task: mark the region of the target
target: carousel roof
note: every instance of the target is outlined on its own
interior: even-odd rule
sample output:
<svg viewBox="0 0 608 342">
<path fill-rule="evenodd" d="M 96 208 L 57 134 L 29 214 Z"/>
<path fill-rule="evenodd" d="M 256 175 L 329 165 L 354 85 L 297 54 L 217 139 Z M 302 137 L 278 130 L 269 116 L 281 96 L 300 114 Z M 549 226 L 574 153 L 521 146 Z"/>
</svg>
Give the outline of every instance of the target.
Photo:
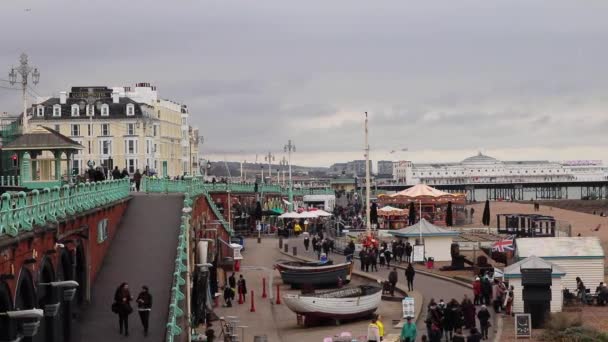
<svg viewBox="0 0 608 342">
<path fill-rule="evenodd" d="M 401 196 L 414 198 L 419 197 L 433 197 L 454 196 L 454 195 L 434 188 L 429 186 L 425 184 L 417 184 L 412 187 L 388 196 L 393 197 L 399 197 Z"/>
<path fill-rule="evenodd" d="M 419 237 L 421 234 L 423 237 L 438 236 L 459 236 L 459 232 L 454 231 L 442 228 L 434 225 L 422 218 L 419 222 L 413 225 L 399 230 L 393 231 L 388 231 L 389 234 L 399 237 Z"/>
<path fill-rule="evenodd" d="M 385 212 L 391 212 L 395 211 L 400 212 L 404 211 L 404 209 L 402 209 L 390 206 L 386 205 L 388 206 L 381 207 L 383 208 L 378 209 L 378 211 Z"/>
</svg>

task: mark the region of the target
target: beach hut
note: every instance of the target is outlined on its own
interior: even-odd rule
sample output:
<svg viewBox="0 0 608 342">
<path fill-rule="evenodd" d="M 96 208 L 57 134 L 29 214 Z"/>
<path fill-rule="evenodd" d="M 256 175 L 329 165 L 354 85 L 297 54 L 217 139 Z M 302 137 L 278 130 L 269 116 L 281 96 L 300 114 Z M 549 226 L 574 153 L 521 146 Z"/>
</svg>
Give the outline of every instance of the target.
<svg viewBox="0 0 608 342">
<path fill-rule="evenodd" d="M 424 256 L 427 258 L 432 257 L 436 261 L 450 261 L 451 259 L 450 249 L 455 237 L 459 236 L 458 232 L 436 226 L 423 219 L 414 225 L 398 230 L 387 232 L 389 234 L 399 238 L 407 238 L 413 240 L 418 239 L 422 237 L 425 247 L 425 251 Z"/>
<path fill-rule="evenodd" d="M 549 261 L 543 259 L 533 255 L 509 266 L 504 269 L 504 279 L 509 282 L 509 285 L 514 287 L 513 313 L 524 313 L 524 308 L 522 278 L 522 269 L 527 270 L 540 270 L 551 269 L 551 291 L 550 312 L 561 312 L 563 305 L 563 278 L 566 274 L 565 270 Z"/>
<path fill-rule="evenodd" d="M 542 238 L 519 238 L 515 240 L 516 249 L 515 256 L 515 260 L 519 261 L 534 255 L 544 259 L 561 268 L 565 273 L 562 283 L 564 289 L 568 289 L 574 293 L 576 289 L 576 277 L 580 277 L 587 288 L 596 289 L 594 288 L 604 281 L 604 251 L 601 245 L 598 237 L 544 237 Z"/>
</svg>

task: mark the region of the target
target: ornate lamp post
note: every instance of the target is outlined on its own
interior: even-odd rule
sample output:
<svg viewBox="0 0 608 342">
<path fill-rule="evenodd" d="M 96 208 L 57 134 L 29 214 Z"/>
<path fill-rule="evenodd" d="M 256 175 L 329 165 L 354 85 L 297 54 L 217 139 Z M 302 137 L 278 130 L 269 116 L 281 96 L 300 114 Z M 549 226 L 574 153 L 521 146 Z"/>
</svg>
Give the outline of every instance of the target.
<svg viewBox="0 0 608 342">
<path fill-rule="evenodd" d="M 288 139 L 288 144 L 284 146 L 284 151 L 288 153 L 289 176 L 289 182 L 288 199 L 290 204 L 289 205 L 289 211 L 293 211 L 293 186 L 292 181 L 291 160 L 291 156 L 292 152 L 296 152 L 296 146 L 292 143 L 291 139 Z"/>
<path fill-rule="evenodd" d="M 268 163 L 269 175 L 270 183 L 272 183 L 272 179 L 271 170 L 272 163 L 275 159 L 275 156 L 270 153 L 272 152 L 268 152 L 268 153 L 264 158 Z"/>
<path fill-rule="evenodd" d="M 11 85 L 17 84 L 17 75 L 21 76 L 22 93 L 23 107 L 23 133 L 27 133 L 28 129 L 27 103 L 27 93 L 28 79 L 31 74 L 32 83 L 38 84 L 40 77 L 40 73 L 37 68 L 30 66 L 28 62 L 28 57 L 26 53 L 22 53 L 20 57 L 20 64 L 16 69 L 15 67 L 11 68 L 11 72 L 9 74 L 9 81 Z"/>
</svg>

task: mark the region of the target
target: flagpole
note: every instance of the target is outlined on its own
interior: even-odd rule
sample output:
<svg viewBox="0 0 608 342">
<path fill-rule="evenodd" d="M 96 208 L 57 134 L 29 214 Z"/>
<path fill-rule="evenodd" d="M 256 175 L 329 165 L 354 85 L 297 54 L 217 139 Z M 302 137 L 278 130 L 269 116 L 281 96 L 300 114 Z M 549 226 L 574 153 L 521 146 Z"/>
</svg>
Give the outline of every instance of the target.
<svg viewBox="0 0 608 342">
<path fill-rule="evenodd" d="M 366 226 L 367 236 L 371 238 L 371 225 L 370 204 L 370 182 L 369 157 L 369 153 L 370 147 L 369 149 L 368 134 L 368 114 L 369 113 L 365 112 L 365 154 L 366 160 L 365 158 L 366 168 Z"/>
</svg>

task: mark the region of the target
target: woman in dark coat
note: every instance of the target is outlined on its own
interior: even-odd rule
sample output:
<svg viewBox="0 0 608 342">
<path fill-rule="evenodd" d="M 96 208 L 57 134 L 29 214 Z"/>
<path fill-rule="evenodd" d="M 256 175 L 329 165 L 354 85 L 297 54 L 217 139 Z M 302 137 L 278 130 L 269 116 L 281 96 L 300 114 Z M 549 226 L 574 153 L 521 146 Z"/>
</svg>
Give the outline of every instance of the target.
<svg viewBox="0 0 608 342">
<path fill-rule="evenodd" d="M 119 324 L 120 334 L 124 332 L 125 336 L 129 336 L 128 321 L 128 317 L 132 312 L 133 310 L 130 303 L 132 301 L 132 297 L 129 291 L 128 284 L 125 282 L 119 286 L 115 292 L 114 299 L 115 312 L 119 315 Z"/>
<path fill-rule="evenodd" d="M 461 304 L 461 309 L 463 313 L 464 323 L 465 328 L 470 329 L 475 328 L 476 326 L 475 316 L 476 312 L 475 306 L 468 297 L 467 298 L 466 295 Z"/>
<path fill-rule="evenodd" d="M 488 310 L 487 309 L 486 305 L 482 305 L 480 310 L 477 315 L 478 319 L 479 319 L 482 337 L 482 339 L 487 340 L 488 338 L 488 332 L 490 324 L 489 321 L 491 316 Z"/>
<path fill-rule="evenodd" d="M 152 306 L 152 297 L 147 286 L 142 286 L 142 290 L 139 294 L 137 298 L 139 316 L 143 326 L 144 330 L 144 336 L 148 336 L 149 322 L 149 318 Z"/>
<path fill-rule="evenodd" d="M 135 173 L 133 178 L 135 183 L 136 191 L 139 192 L 140 188 L 141 181 L 142 175 L 139 170 L 138 168 Z"/>
<path fill-rule="evenodd" d="M 246 301 L 246 297 L 247 291 L 246 282 L 242 275 L 243 274 L 239 275 L 239 279 L 237 283 L 238 290 L 239 294 L 242 294 L 243 300 L 244 301 Z"/>
</svg>

